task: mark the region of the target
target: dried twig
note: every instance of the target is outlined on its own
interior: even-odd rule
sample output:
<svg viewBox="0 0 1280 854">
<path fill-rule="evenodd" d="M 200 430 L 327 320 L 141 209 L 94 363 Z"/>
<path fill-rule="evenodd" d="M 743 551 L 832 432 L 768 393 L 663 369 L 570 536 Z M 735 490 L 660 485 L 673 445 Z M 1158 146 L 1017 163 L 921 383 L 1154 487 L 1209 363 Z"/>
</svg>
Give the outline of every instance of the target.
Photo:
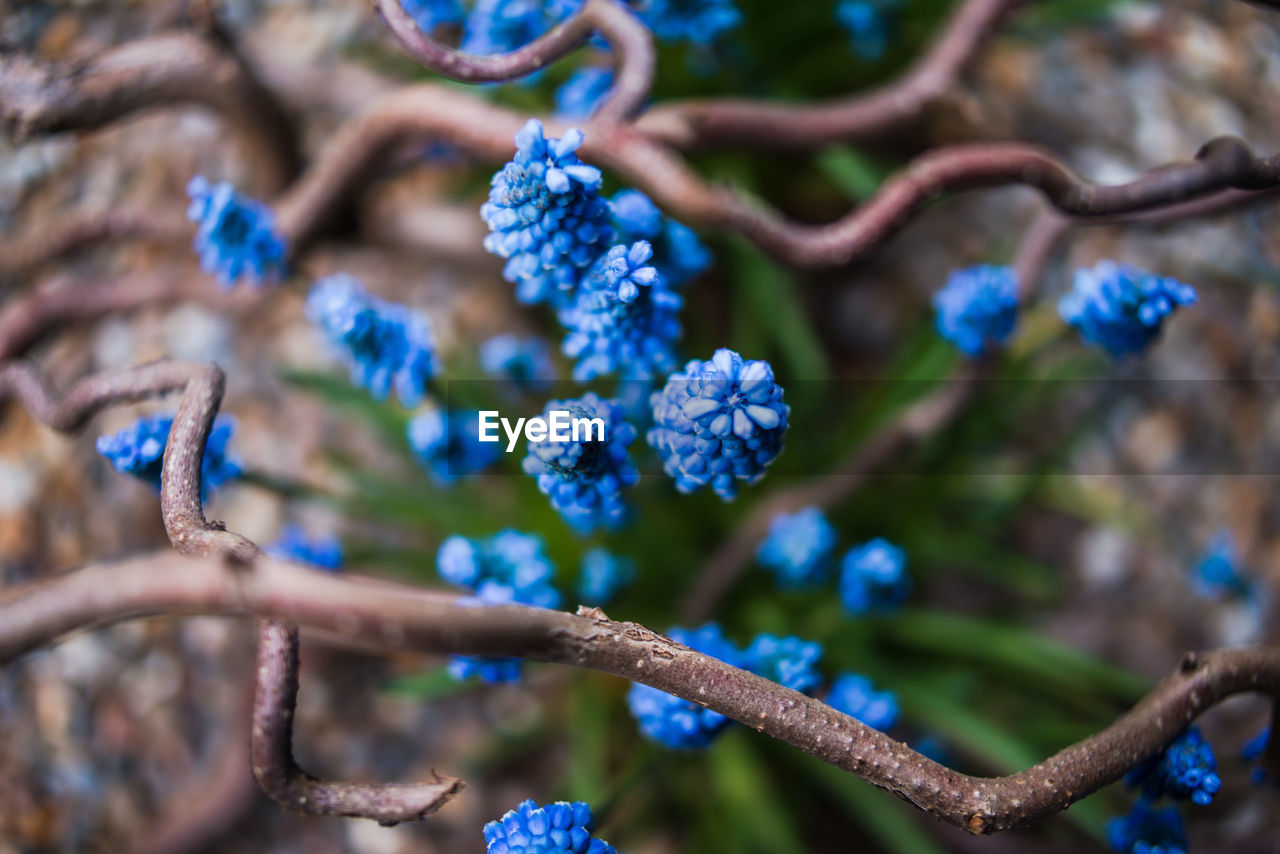
<svg viewBox="0 0 1280 854">
<path fill-rule="evenodd" d="M 815 699 L 687 648 L 636 624 L 529 607 L 458 605 L 457 597 L 380 580 L 325 574 L 260 554 L 247 572 L 216 558 L 185 559 L 166 553 L 83 570 L 25 587 L 0 596 L 0 661 L 6 661 L 80 629 L 153 614 L 214 614 L 250 616 L 339 633 L 395 651 L 412 650 L 484 656 L 511 656 L 598 670 L 649 685 L 703 705 L 846 770 L 910 802 L 931 815 L 976 833 L 990 833 L 1028 824 L 1059 811 L 1118 778 L 1165 745 L 1202 712 L 1229 696 L 1255 691 L 1280 700 L 1280 648 L 1241 648 L 1188 656 L 1180 668 L 1108 728 L 1019 773 L 1001 778 L 975 778 L 942 766 Z"/>
</svg>

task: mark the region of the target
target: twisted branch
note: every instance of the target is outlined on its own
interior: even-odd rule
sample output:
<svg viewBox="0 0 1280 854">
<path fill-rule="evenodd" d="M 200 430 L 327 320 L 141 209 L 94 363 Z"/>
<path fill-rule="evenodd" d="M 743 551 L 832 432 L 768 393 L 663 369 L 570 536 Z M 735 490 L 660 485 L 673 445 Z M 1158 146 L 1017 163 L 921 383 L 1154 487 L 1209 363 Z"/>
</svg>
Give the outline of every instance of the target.
<svg viewBox="0 0 1280 854">
<path fill-rule="evenodd" d="M 811 150 L 838 142 L 864 142 L 901 131 L 948 93 L 991 31 L 1024 0 L 968 0 L 958 7 L 932 44 L 902 76 L 881 87 L 865 93 L 813 103 L 791 104 L 732 98 L 706 98 L 660 104 L 637 119 L 636 128 L 657 141 L 682 149 L 704 149 L 724 147 Z"/>
<path fill-rule="evenodd" d="M 215 31 L 206 37 L 190 32 L 175 32 L 145 38 L 111 49 L 83 63 L 45 63 L 15 52 L 0 52 L 0 122 L 20 139 L 43 133 L 99 128 L 129 114 L 169 104 L 195 102 L 220 112 L 242 137 L 247 154 L 260 166 L 260 181 L 268 193 L 284 185 L 297 171 L 300 160 L 295 132 L 279 102 L 259 81 L 229 43 Z"/>
<path fill-rule="evenodd" d="M 296 626 L 261 620 L 258 629 L 258 667 L 251 742 L 251 759 L 254 776 L 265 793 L 283 806 L 312 814 L 370 818 L 384 825 L 420 820 L 435 812 L 465 787 L 460 779 L 438 776 L 433 783 L 370 785 L 319 781 L 304 772 L 295 763 L 292 752 L 292 724 L 298 688 L 298 631 Z"/>
<path fill-rule="evenodd" d="M 1108 728 L 1019 773 L 999 778 L 972 777 L 942 766 L 815 699 L 696 652 L 636 624 L 612 621 L 595 611 L 580 615 L 528 607 L 459 605 L 455 596 L 358 576 L 333 576 L 265 556 L 257 556 L 252 572 L 237 571 L 216 558 L 184 559 L 166 553 L 89 569 L 31 585 L 0 596 L 0 661 L 6 661 L 76 630 L 156 613 L 252 616 L 351 636 L 384 649 L 522 658 L 597 670 L 652 686 L 710 708 L 843 769 L 910 802 L 931 815 L 975 833 L 990 833 L 1028 824 L 1051 815 L 1113 781 L 1164 746 L 1202 712 L 1230 696 L 1251 691 L 1280 699 L 1280 648 L 1241 648 L 1188 656 L 1178 670 Z"/>
<path fill-rule="evenodd" d="M 543 68 L 574 50 L 598 33 L 605 39 L 616 56 L 614 82 L 597 111 L 597 119 L 603 122 L 623 121 L 639 111 L 648 97 L 654 72 L 655 61 L 652 34 L 620 0 L 587 0 L 577 12 L 532 42 L 510 52 L 487 55 L 468 54 L 443 45 L 421 31 L 398 0 L 374 0 L 376 9 L 403 47 L 424 67 L 454 80 L 472 83 L 501 82 L 520 78 Z"/>
</svg>

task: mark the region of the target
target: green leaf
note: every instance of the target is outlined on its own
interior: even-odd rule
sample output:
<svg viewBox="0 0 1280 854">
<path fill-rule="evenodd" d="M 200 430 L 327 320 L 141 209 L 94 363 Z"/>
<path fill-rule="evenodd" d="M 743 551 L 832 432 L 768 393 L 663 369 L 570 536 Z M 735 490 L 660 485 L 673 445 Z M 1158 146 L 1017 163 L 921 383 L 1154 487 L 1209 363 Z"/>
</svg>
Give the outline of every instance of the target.
<svg viewBox="0 0 1280 854">
<path fill-rule="evenodd" d="M 875 160 L 857 149 L 846 146 L 831 146 L 819 152 L 815 161 L 821 172 L 828 178 L 853 202 L 860 203 L 873 195 L 893 169 L 891 165 Z"/>
<path fill-rule="evenodd" d="M 739 837 L 739 843 L 731 850 L 769 852 L 801 852 L 809 849 L 793 821 L 794 813 L 783 802 L 773 783 L 771 772 L 760 759 L 743 730 L 725 733 L 706 754 L 715 786 L 716 796 L 721 802 L 717 810 L 733 816 L 734 831 Z"/>
<path fill-rule="evenodd" d="M 742 239 L 732 241 L 731 260 L 734 280 L 739 290 L 736 301 L 752 331 L 752 338 L 771 342 L 785 363 L 789 378 L 804 380 L 824 380 L 830 378 L 830 369 L 817 332 L 809 321 L 810 314 L 802 303 L 795 278 Z M 744 358 L 762 358 L 755 353 L 744 353 Z"/>
</svg>

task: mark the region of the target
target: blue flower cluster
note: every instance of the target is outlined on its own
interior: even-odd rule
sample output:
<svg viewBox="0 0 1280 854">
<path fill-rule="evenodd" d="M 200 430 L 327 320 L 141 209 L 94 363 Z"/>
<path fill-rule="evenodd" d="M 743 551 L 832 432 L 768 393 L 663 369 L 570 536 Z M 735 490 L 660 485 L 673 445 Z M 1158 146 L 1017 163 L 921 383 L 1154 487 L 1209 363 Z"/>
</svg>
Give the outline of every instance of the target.
<svg viewBox="0 0 1280 854">
<path fill-rule="evenodd" d="M 483 831 L 486 844 L 486 854 L 602 854 L 616 854 L 616 850 L 612 845 L 591 836 L 594 828 L 592 810 L 586 802 L 559 802 L 541 807 L 531 800 L 526 800 L 498 820 L 487 823 Z"/>
<path fill-rule="evenodd" d="M 836 710 L 855 718 L 870 727 L 884 731 L 893 727 L 899 718 L 899 708 L 895 695 L 890 691 L 877 691 L 870 678 L 860 674 L 844 673 L 835 680 L 826 699 L 827 704 Z"/>
<path fill-rule="evenodd" d="M 902 549 L 881 538 L 876 538 L 849 551 L 843 558 L 840 591 L 841 598 L 847 610 L 853 614 L 889 611 L 898 607 L 905 601 L 912 587 L 912 582 L 906 570 L 906 555 Z"/>
<path fill-rule="evenodd" d="M 1018 305 L 1018 287 L 1015 273 L 1011 267 L 980 265 L 951 273 L 945 287 L 934 295 L 933 301 L 936 312 L 936 326 L 939 334 L 969 356 L 977 356 L 990 347 L 1005 343 L 1016 325 Z"/>
<path fill-rule="evenodd" d="M 191 201 L 187 214 L 188 218 L 198 224 L 194 245 L 205 272 L 216 276 L 223 287 L 230 287 L 244 274 L 255 284 L 278 277 L 284 271 L 286 248 L 285 242 L 275 229 L 273 211 L 266 205 L 240 194 L 226 181 L 213 185 L 203 176 L 195 176 L 188 185 L 187 192 Z"/>
<path fill-rule="evenodd" d="M 310 536 L 299 526 L 291 524 L 285 526 L 276 540 L 263 548 L 267 554 L 286 560 L 310 564 L 319 568 L 335 571 L 341 568 L 343 557 L 341 544 L 336 536 L 328 535 Z"/>
<path fill-rule="evenodd" d="M 884 56 L 895 27 L 895 18 L 904 0 L 841 0 L 836 7 L 837 20 L 850 35 L 852 48 L 855 54 L 867 61 L 877 60 Z"/>
<path fill-rule="evenodd" d="M 730 723 L 730 719 L 709 709 L 646 685 L 633 683 L 627 695 L 627 703 L 643 734 L 672 749 L 699 749 L 707 747 Z M 667 633 L 671 639 L 704 654 L 721 660 L 735 667 L 743 666 L 742 652 L 725 637 L 719 625 L 711 623 L 696 630 L 674 628 Z"/>
<path fill-rule="evenodd" d="M 481 208 L 481 215 L 492 232 L 484 240 L 486 250 L 507 260 L 503 276 L 516 285 L 517 298 L 528 305 L 547 301 L 557 306 L 566 304 L 584 272 L 609 245 L 613 235 L 607 203 L 598 194 L 602 178 L 599 169 L 583 164 L 575 153 L 583 140 L 582 132 L 572 128 L 563 139 L 546 139 L 541 122 L 531 118 L 516 136 L 517 151 L 513 159 L 494 175 L 488 200 Z"/>
<path fill-rule="evenodd" d="M 648 241 L 654 249 L 651 262 L 669 288 L 677 288 L 709 267 L 711 262 L 710 252 L 691 229 L 663 214 L 645 193 L 632 189 L 625 189 L 614 194 L 608 202 L 612 225 L 618 234 L 616 239 L 624 243 L 632 243 L 639 240 Z"/>
<path fill-rule="evenodd" d="M 1192 575 L 1195 588 L 1201 595 L 1214 597 L 1236 595 L 1249 595 L 1252 590 L 1251 583 L 1240 574 L 1239 557 L 1235 542 L 1229 531 L 1224 529 L 1217 532 L 1212 538 L 1204 554 L 1193 569 Z"/>
<path fill-rule="evenodd" d="M 1077 328 L 1085 341 L 1102 348 L 1114 359 L 1142 351 L 1158 337 L 1165 319 L 1179 306 L 1194 304 L 1198 298 L 1193 287 L 1175 279 L 1160 276 L 1109 261 L 1101 261 L 1093 269 L 1077 269 L 1073 281 L 1073 289 L 1060 299 L 1058 309 L 1063 320 Z"/>
<path fill-rule="evenodd" d="M 536 336 L 521 337 L 511 334 L 500 334 L 487 339 L 481 346 L 479 353 L 481 367 L 490 376 L 510 382 L 522 390 L 532 391 L 546 388 L 552 383 L 554 371 L 549 348 L 544 339 Z"/>
<path fill-rule="evenodd" d="M 632 582 L 636 573 L 636 566 L 631 560 L 614 555 L 601 547 L 589 551 L 584 555 L 577 587 L 578 596 L 581 602 L 588 605 L 601 606 L 609 603 L 621 590 Z"/>
<path fill-rule="evenodd" d="M 708 45 L 715 41 L 722 33 L 737 26 L 743 17 L 733 0 L 633 0 L 633 5 L 637 13 L 657 38 L 668 41 L 686 41 L 696 45 Z"/>
<path fill-rule="evenodd" d="M 1148 802 L 1139 799 L 1128 814 L 1111 820 L 1107 826 L 1107 839 L 1112 848 L 1120 854 L 1186 854 L 1189 843 L 1180 811 L 1175 807 L 1156 809 Z"/>
<path fill-rule="evenodd" d="M 816 667 L 822 653 L 821 645 L 794 637 L 778 638 L 768 634 L 758 636 L 746 650 L 742 650 L 725 637 L 718 624 L 710 623 L 696 630 L 674 628 L 667 633 L 672 640 L 733 666 L 746 669 L 798 691 L 809 691 L 821 682 Z M 627 701 L 642 733 L 665 746 L 675 749 L 698 749 L 707 747 L 728 724 L 729 719 L 709 709 L 646 685 L 634 683 L 629 690 Z"/>
<path fill-rule="evenodd" d="M 732 350 L 720 348 L 709 361 L 691 360 L 683 370 L 669 376 L 664 388 L 651 396 L 654 426 L 647 434 L 648 443 L 661 455 L 666 473 L 675 479 L 677 489 L 685 494 L 708 485 L 725 501 L 736 497 L 739 480 L 749 484 L 757 481 L 782 449 L 782 438 L 788 426 L 789 407 L 782 402 L 783 390 L 775 381 L 772 368 L 766 361 L 746 360 Z"/>
<path fill-rule="evenodd" d="M 788 589 L 819 583 L 826 579 L 831 567 L 831 558 L 836 542 L 836 532 L 819 507 L 810 506 L 802 509 L 793 514 L 779 514 L 771 520 L 768 535 L 758 548 L 757 555 L 759 562 L 776 574 L 779 586 Z"/>
<path fill-rule="evenodd" d="M 449 24 L 457 24 L 462 21 L 463 9 L 459 0 L 401 0 L 401 6 L 423 32 L 429 34 L 438 26 Z"/>
<path fill-rule="evenodd" d="M 1191 727 L 1178 736 L 1161 751 L 1133 770 L 1125 779 L 1130 786 L 1141 786 L 1144 795 L 1152 800 L 1165 796 L 1175 799 L 1189 799 L 1202 806 L 1210 803 L 1221 786 L 1221 780 L 1216 772 L 1217 765 L 1212 746 L 1204 739 L 1198 727 Z"/>
<path fill-rule="evenodd" d="M 353 382 L 368 389 L 377 399 L 384 399 L 393 388 L 403 404 L 413 407 L 422 400 L 428 383 L 437 370 L 434 341 L 426 317 L 401 304 L 389 302 L 367 293 L 358 280 L 347 274 L 340 273 L 318 280 L 314 285 L 306 301 L 306 315 L 325 335 L 332 345 L 343 351 L 350 362 Z"/>
<path fill-rule="evenodd" d="M 446 412 L 440 409 L 432 409 L 416 415 L 408 424 L 407 433 L 409 444 L 416 457 L 439 485 L 448 485 L 465 476 L 479 472 L 493 464 L 501 454 L 500 443 L 488 443 L 479 441 L 479 413 L 475 411 Z"/>
<path fill-rule="evenodd" d="M 549 608 L 559 607 L 561 600 L 560 594 L 550 582 L 556 570 L 545 552 L 545 545 L 540 537 L 513 530 L 505 530 L 485 540 L 474 540 L 455 535 L 445 539 L 437 554 L 437 567 L 441 577 L 450 583 L 476 592 L 474 603 L 487 605 L 517 603 Z M 497 659 L 456 656 L 450 661 L 449 672 L 459 680 L 475 675 L 488 682 L 506 682 L 518 679 L 521 671 L 521 660 L 514 658 Z"/>
<path fill-rule="evenodd" d="M 522 466 L 525 472 L 536 477 L 539 490 L 550 498 L 553 506 L 575 530 L 583 534 L 598 527 L 615 528 L 625 521 L 628 511 L 621 495 L 622 489 L 634 485 L 639 476 L 629 457 L 627 449 L 636 437 L 636 431 L 626 420 L 620 404 L 590 392 L 577 400 L 549 401 L 544 410 L 544 417 L 550 425 L 552 413 L 558 411 L 568 412 L 571 419 L 599 419 L 604 425 L 603 439 L 594 425 L 575 438 L 568 432 L 568 441 L 554 441 L 552 432 L 542 441 L 531 441 Z"/>
<path fill-rule="evenodd" d="M 593 114 L 603 101 L 613 83 L 613 71 L 609 68 L 597 66 L 584 66 L 576 71 L 555 93 L 556 117 L 563 121 L 575 121 L 588 118 Z"/>
<path fill-rule="evenodd" d="M 95 448 L 117 471 L 150 483 L 158 490 L 161 486 L 163 457 L 174 418 L 168 415 L 142 416 L 129 427 L 114 434 L 98 437 Z M 217 416 L 206 442 L 201 473 L 202 497 L 243 473 L 240 463 L 228 454 L 227 447 L 234 431 L 234 420 L 226 416 Z"/>
<path fill-rule="evenodd" d="M 653 252 L 647 241 L 637 241 L 629 247 L 618 243 L 598 259 L 584 279 L 572 304 L 559 311 L 559 319 L 568 332 L 562 347 L 564 354 L 576 360 L 573 377 L 584 383 L 605 374 L 620 372 L 624 379 L 652 379 L 655 375 L 669 371 L 676 365 L 675 344 L 682 332 L 678 317 L 683 300 L 680 295 L 668 289 L 657 270 L 648 264 Z"/>
<path fill-rule="evenodd" d="M 1241 751 L 1241 758 L 1248 763 L 1255 763 L 1261 760 L 1268 747 L 1271 733 L 1270 727 L 1266 727 L 1244 745 Z M 1252 776 L 1255 783 L 1263 783 L 1267 778 L 1267 772 L 1260 764 L 1252 769 Z"/>
<path fill-rule="evenodd" d="M 465 20 L 464 34 L 460 47 L 465 52 L 479 54 L 501 53 L 516 49 L 534 40 L 578 10 L 582 0 L 477 0 Z"/>
<path fill-rule="evenodd" d="M 770 634 L 761 634 L 755 638 L 745 652 L 742 666 L 756 674 L 799 692 L 807 692 L 817 687 L 822 680 L 817 665 L 822 655 L 822 648 L 820 644 L 793 637 L 780 638 Z"/>
</svg>

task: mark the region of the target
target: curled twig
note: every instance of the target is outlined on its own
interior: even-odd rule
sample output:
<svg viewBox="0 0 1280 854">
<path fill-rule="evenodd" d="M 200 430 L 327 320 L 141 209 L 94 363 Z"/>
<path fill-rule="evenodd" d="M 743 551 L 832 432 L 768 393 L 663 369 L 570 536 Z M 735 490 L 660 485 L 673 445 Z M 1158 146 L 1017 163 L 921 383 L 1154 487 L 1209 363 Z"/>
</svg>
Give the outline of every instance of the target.
<svg viewBox="0 0 1280 854">
<path fill-rule="evenodd" d="M 280 104 L 227 43 L 188 32 L 174 32 L 141 39 L 107 51 L 86 62 L 75 64 L 47 64 L 18 53 L 0 53 L 0 124 L 7 124 L 20 139 L 35 134 L 100 127 L 137 111 L 175 103 L 191 102 L 205 104 L 223 114 L 243 137 L 247 153 L 261 164 L 260 180 L 268 192 L 284 185 L 296 172 L 300 161 L 295 132 Z"/>
<path fill-rule="evenodd" d="M 297 766 L 292 754 L 292 732 L 298 685 L 298 632 L 296 627 L 265 620 L 259 622 L 257 688 L 254 702 L 251 753 L 253 774 L 262 789 L 282 806 L 311 814 L 369 818 L 385 824 L 419 820 L 435 812 L 465 787 L 460 779 L 439 776 L 433 783 L 371 785 L 322 781 L 313 778 Z"/>
<path fill-rule="evenodd" d="M 1202 712 L 1233 694 L 1256 692 L 1280 699 L 1280 648 L 1244 648 L 1203 653 L 1156 686 L 1150 694 L 1108 728 L 1019 773 L 999 778 L 980 778 L 958 773 L 813 698 L 684 647 L 637 624 L 522 606 L 477 607 L 458 604 L 457 597 L 385 581 L 324 574 L 266 556 L 256 558 L 251 572 L 236 570 L 217 558 L 184 559 L 165 553 L 89 569 L 23 587 L 0 597 L 0 661 L 6 661 L 79 629 L 150 614 L 213 614 L 251 616 L 354 636 L 390 651 L 412 650 L 484 656 L 509 656 L 598 670 L 649 685 L 703 705 L 850 772 L 910 802 L 931 815 L 976 833 L 990 833 L 1028 824 L 1059 811 L 1113 781 L 1165 745 Z"/>
<path fill-rule="evenodd" d="M 648 96 L 654 71 L 654 52 L 651 33 L 620 0 L 587 0 L 577 12 L 534 41 L 509 52 L 491 55 L 469 54 L 444 46 L 420 30 L 398 0 L 374 0 L 377 9 L 397 39 L 416 60 L 429 69 L 452 79 L 472 83 L 498 82 L 516 79 L 541 69 L 577 48 L 597 33 L 605 39 L 616 56 L 614 84 L 595 114 L 598 120 L 612 122 L 625 120 L 639 110 Z"/>
<path fill-rule="evenodd" d="M 912 122 L 949 91 L 986 37 L 1021 0 L 969 0 L 959 6 L 928 50 L 900 78 L 869 92 L 815 103 L 789 104 L 746 99 L 701 99 L 663 103 L 638 118 L 636 128 L 658 141 L 683 149 L 734 147 L 800 149 L 810 150 L 837 142 L 865 141 L 894 133 Z"/>
</svg>

